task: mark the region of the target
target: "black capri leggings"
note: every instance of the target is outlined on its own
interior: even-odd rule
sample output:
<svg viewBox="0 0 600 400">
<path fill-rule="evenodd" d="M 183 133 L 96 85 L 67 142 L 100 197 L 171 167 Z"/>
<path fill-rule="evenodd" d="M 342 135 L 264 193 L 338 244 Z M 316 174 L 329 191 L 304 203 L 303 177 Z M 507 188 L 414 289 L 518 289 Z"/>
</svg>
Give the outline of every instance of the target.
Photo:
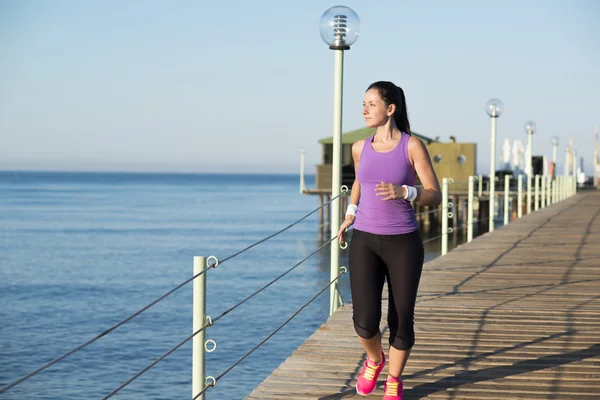
<svg viewBox="0 0 600 400">
<path fill-rule="evenodd" d="M 399 350 L 411 349 L 415 342 L 414 329 L 414 307 L 424 259 L 424 250 L 419 230 L 407 234 L 389 235 L 377 235 L 354 229 L 350 245 L 350 278 L 353 307 L 353 320 L 356 333 L 363 338 L 370 339 L 377 335 L 381 318 L 382 291 L 385 279 L 387 279 L 389 293 L 388 324 L 390 331 L 390 345 Z"/>
</svg>

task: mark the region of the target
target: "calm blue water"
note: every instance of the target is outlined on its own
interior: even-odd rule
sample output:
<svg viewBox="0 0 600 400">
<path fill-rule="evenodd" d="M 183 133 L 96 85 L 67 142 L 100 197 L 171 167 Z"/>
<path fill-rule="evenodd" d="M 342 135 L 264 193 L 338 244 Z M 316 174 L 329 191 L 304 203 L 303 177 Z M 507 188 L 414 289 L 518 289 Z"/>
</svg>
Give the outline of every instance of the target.
<svg viewBox="0 0 600 400">
<path fill-rule="evenodd" d="M 110 327 L 192 276 L 194 255 L 226 257 L 293 222 L 317 207 L 317 198 L 298 194 L 298 176 L 260 175 L 0 172 L 0 386 L 10 383 Z M 190 283 L 119 329 L 0 396 L 0 399 L 100 399 L 192 333 L 192 287 Z M 289 275 L 219 321 L 208 330 L 207 337 L 216 340 L 218 349 L 207 357 L 207 374 L 216 377 L 262 340 L 329 282 L 329 250 L 328 246 Z M 290 230 L 208 272 L 207 312 L 215 317 L 320 247 L 316 213 Z M 242 399 L 328 318 L 328 290 L 268 342 L 220 380 L 207 394 L 210 399 Z M 191 341 L 122 390 L 115 398 L 132 399 L 177 399 L 191 397 Z M 439 242 L 428 245 L 428 260 L 438 255 Z M 348 278 L 342 277 L 343 299 L 349 300 Z M 347 266 L 347 251 L 342 251 L 341 263 Z M 307 177 L 308 187 L 314 186 L 314 178 Z"/>
</svg>

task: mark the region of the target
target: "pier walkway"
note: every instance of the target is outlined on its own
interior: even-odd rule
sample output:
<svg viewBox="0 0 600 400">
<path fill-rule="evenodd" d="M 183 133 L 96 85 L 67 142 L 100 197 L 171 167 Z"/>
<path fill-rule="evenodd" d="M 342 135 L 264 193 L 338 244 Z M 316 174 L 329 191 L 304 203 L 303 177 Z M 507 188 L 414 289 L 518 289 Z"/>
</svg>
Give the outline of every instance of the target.
<svg viewBox="0 0 600 400">
<path fill-rule="evenodd" d="M 417 341 L 404 373 L 405 399 L 571 399 L 582 400 L 600 399 L 600 192 L 584 192 L 546 208 L 534 212 L 495 231 L 481 236 L 426 264 L 422 276 L 415 316 Z M 288 399 L 381 399 L 387 368 L 382 373 L 377 390 L 367 398 L 357 395 L 353 387 L 365 357 L 352 327 L 350 303 L 340 309 L 248 396 L 247 400 Z M 384 339 L 387 345 L 387 331 L 382 324 Z"/>
</svg>

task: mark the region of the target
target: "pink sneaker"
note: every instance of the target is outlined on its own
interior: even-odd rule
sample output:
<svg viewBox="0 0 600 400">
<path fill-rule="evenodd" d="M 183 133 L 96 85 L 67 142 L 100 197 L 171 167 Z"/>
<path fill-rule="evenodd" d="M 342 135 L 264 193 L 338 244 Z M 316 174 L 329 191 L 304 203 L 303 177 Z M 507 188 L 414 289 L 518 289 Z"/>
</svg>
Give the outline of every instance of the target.
<svg viewBox="0 0 600 400">
<path fill-rule="evenodd" d="M 398 379 L 393 377 L 389 377 L 385 384 L 384 395 L 383 400 L 402 400 L 403 396 L 403 382 L 398 380 Z"/>
<path fill-rule="evenodd" d="M 378 378 L 385 365 L 385 356 L 382 351 L 382 361 L 378 364 L 372 361 L 367 357 L 365 364 L 356 384 L 356 390 L 358 394 L 365 396 L 371 393 L 375 390 Z"/>
</svg>

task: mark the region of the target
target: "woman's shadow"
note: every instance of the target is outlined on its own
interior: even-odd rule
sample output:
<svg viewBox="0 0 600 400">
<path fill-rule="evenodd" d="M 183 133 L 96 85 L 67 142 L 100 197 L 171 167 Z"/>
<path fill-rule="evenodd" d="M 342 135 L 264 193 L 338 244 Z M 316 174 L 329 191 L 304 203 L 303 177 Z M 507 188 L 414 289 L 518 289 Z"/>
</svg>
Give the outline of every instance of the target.
<svg viewBox="0 0 600 400">
<path fill-rule="evenodd" d="M 434 382 L 421 384 L 404 391 L 404 400 L 425 398 L 430 395 L 451 390 L 463 385 L 475 384 L 482 381 L 500 379 L 515 375 L 556 367 L 594 357 L 600 356 L 600 344 L 594 344 L 587 348 L 566 353 L 554 354 L 532 359 L 519 361 L 511 365 L 494 367 L 479 370 L 463 371 L 449 377 L 445 377 Z M 451 364 L 442 365 L 427 371 L 423 371 L 404 377 L 408 380 L 466 362 L 470 362 L 504 352 L 509 349 L 500 349 L 500 350 L 471 357 L 457 361 Z M 323 396 L 318 400 L 337 400 L 355 397 L 362 398 L 350 384 L 358 372 L 358 368 L 339 393 Z M 574 332 L 564 332 L 510 347 L 513 349 L 544 341 L 558 337 L 572 334 Z M 377 390 L 383 389 L 383 382 L 379 382 Z M 555 386 L 555 390 L 561 386 Z"/>
</svg>

